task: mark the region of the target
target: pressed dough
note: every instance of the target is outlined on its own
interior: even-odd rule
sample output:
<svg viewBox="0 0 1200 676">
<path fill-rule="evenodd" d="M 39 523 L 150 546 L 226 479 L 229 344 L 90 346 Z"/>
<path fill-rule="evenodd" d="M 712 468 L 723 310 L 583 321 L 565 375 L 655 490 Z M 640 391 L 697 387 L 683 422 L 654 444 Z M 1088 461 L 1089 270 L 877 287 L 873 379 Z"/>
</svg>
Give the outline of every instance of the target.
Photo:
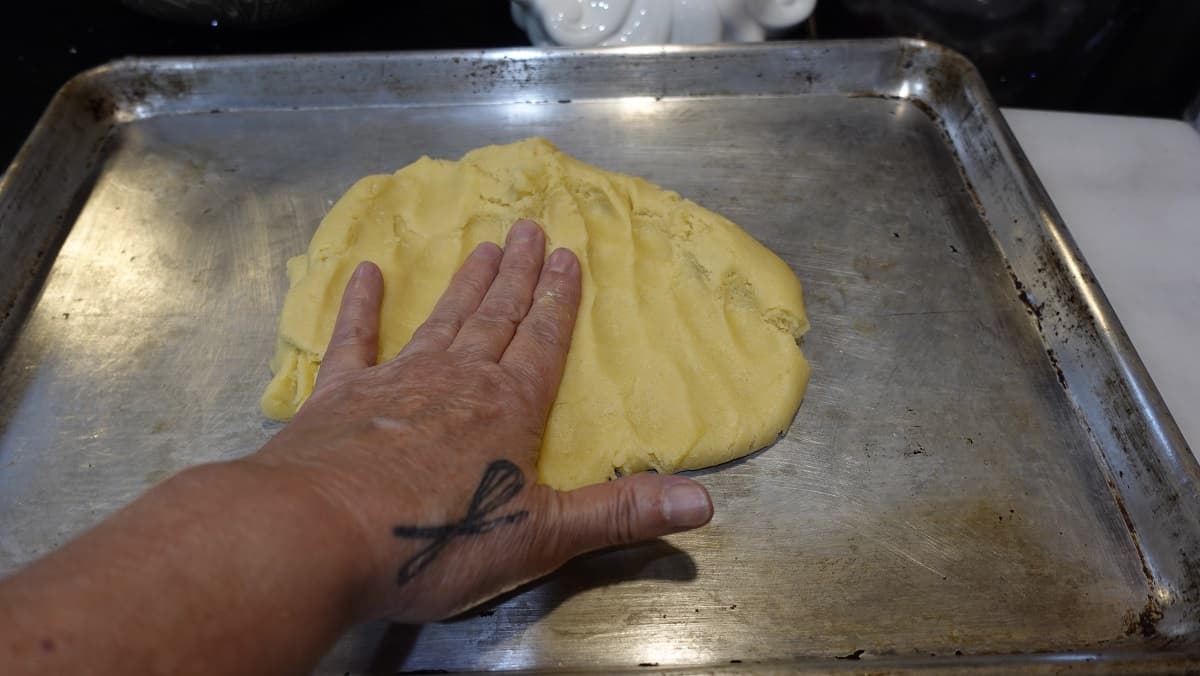
<svg viewBox="0 0 1200 676">
<path fill-rule="evenodd" d="M 335 320 L 341 294 L 352 270 L 362 259 L 378 263 L 385 278 L 379 358 L 384 361 L 398 353 L 430 311 L 457 268 L 476 245 L 485 241 L 502 243 L 512 222 L 525 217 L 544 225 L 551 249 L 566 246 L 578 254 L 582 269 L 582 299 L 564 376 L 550 415 L 539 459 L 539 482 L 565 490 L 648 469 L 669 472 L 721 464 L 768 445 L 787 429 L 804 393 L 810 371 L 797 342 L 808 328 L 799 281 L 785 263 L 729 220 L 642 178 L 605 171 L 566 155 L 545 139 L 534 138 L 513 144 L 478 148 L 456 162 L 424 157 L 393 174 L 363 177 L 337 202 L 319 226 L 306 253 L 288 261 L 289 288 L 283 307 L 271 380 L 260 402 L 267 417 L 289 419 L 310 393 Z"/>
</svg>

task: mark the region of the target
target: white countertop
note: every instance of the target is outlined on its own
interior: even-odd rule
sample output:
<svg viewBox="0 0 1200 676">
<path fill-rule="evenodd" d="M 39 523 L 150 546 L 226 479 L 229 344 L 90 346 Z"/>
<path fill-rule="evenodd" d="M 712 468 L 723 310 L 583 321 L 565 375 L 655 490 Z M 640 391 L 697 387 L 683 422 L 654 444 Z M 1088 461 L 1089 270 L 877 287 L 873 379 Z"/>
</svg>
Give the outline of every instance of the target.
<svg viewBox="0 0 1200 676">
<path fill-rule="evenodd" d="M 1200 335 L 1200 175 L 1200 133 L 1182 121 L 1007 109 L 1003 113 L 1084 255 L 1192 449 L 1200 458 L 1200 360 L 1194 343 Z"/>
</svg>

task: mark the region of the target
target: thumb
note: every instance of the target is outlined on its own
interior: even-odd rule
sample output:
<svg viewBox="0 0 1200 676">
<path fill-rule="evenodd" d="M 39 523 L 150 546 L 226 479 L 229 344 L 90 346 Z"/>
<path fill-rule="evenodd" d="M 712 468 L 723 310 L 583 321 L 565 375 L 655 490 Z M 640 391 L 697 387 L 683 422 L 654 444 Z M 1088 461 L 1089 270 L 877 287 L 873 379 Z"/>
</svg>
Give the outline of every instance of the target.
<svg viewBox="0 0 1200 676">
<path fill-rule="evenodd" d="M 652 539 L 663 535 L 704 526 L 713 516 L 713 506 L 707 490 L 699 483 L 686 477 L 642 473 L 602 484 L 598 484 L 559 494 L 557 533 L 560 545 L 567 557 L 606 547 Z"/>
</svg>

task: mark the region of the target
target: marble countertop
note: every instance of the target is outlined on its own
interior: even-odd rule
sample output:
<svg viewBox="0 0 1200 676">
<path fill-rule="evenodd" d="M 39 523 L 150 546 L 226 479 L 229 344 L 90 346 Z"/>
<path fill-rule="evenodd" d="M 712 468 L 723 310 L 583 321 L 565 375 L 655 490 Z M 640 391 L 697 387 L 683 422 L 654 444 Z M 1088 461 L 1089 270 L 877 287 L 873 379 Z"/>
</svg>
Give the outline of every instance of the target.
<svg viewBox="0 0 1200 676">
<path fill-rule="evenodd" d="M 1182 121 L 1007 109 L 1004 115 L 1092 269 L 1194 453 L 1200 452 L 1200 361 L 1194 343 L 1200 335 L 1200 179 L 1200 133 Z"/>
</svg>

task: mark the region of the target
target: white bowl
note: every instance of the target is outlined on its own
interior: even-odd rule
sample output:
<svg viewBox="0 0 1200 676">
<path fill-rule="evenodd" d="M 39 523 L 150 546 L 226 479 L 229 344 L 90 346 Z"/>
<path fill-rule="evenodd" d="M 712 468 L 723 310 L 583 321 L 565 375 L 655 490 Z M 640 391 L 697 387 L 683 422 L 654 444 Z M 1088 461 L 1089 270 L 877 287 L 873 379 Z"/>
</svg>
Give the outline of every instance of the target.
<svg viewBox="0 0 1200 676">
<path fill-rule="evenodd" d="M 773 34 L 803 22 L 813 11 L 816 0 L 511 0 L 513 19 L 537 45 L 561 45 L 577 47 L 637 44 L 740 42 L 762 41 Z"/>
</svg>

